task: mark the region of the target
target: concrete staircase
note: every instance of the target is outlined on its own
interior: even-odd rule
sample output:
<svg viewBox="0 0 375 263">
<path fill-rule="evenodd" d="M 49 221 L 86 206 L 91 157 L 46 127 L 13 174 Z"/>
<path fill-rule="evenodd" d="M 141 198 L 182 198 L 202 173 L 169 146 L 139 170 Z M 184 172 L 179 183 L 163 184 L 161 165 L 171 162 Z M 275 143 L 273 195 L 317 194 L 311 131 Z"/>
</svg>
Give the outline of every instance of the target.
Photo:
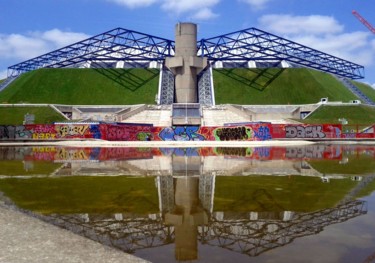
<svg viewBox="0 0 375 263">
<path fill-rule="evenodd" d="M 156 106 L 148 105 L 144 110 L 131 116 L 127 118 L 122 120 L 121 122 L 128 123 L 141 123 L 152 124 L 155 126 L 172 126 L 171 111 L 171 105 Z"/>
<path fill-rule="evenodd" d="M 375 102 L 373 101 L 368 97 L 356 86 L 349 80 L 346 78 L 336 76 L 337 79 L 354 94 L 360 99 L 362 103 L 368 104 L 371 105 L 375 105 Z"/>
<path fill-rule="evenodd" d="M 238 123 L 251 122 L 251 116 L 244 113 L 242 114 L 235 109 L 230 105 L 220 105 L 218 106 L 206 107 L 202 107 L 203 120 L 202 121 L 202 126 L 222 126 L 226 123 Z"/>
<path fill-rule="evenodd" d="M 0 92 L 6 88 L 8 86 L 16 79 L 19 77 L 17 76 L 13 77 L 9 77 L 4 81 L 1 83 L 0 84 Z"/>
</svg>

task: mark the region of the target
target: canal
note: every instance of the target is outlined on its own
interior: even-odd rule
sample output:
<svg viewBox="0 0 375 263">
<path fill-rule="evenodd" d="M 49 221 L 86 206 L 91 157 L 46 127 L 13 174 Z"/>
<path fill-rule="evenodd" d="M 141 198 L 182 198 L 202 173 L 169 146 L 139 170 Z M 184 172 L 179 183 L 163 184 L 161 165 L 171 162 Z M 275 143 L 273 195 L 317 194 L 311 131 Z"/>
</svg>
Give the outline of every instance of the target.
<svg viewBox="0 0 375 263">
<path fill-rule="evenodd" d="M 49 146 L 37 147 L 0 147 L 0 201 L 22 212 L 106 245 L 153 262 L 314 262 L 374 262 L 375 255 L 375 147 L 371 145 L 353 145 L 316 144 L 296 147 L 216 148 L 90 148 Z"/>
</svg>

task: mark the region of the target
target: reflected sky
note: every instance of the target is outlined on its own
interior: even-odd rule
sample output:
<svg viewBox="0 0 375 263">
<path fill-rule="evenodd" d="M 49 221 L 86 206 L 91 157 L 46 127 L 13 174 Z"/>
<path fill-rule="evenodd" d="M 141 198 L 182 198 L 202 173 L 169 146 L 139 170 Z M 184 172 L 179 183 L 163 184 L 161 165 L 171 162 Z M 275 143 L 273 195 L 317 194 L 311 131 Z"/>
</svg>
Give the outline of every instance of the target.
<svg viewBox="0 0 375 263">
<path fill-rule="evenodd" d="M 298 147 L 219 148 L 77 148 L 51 147 L 0 147 L 0 201 L 41 219 L 107 245 L 155 262 L 226 262 L 230 261 L 247 262 L 365 262 L 375 256 L 375 197 L 373 193 L 375 186 L 375 147 L 363 145 L 328 145 L 321 144 Z"/>
</svg>

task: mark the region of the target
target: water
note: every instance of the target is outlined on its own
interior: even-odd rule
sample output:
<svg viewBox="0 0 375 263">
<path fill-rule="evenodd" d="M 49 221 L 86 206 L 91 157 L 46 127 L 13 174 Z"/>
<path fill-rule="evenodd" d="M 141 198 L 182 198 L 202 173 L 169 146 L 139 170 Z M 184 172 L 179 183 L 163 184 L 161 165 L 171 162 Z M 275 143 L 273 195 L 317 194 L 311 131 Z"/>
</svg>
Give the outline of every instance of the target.
<svg viewBox="0 0 375 263">
<path fill-rule="evenodd" d="M 0 200 L 21 211 L 109 246 L 154 262 L 229 262 L 373 262 L 375 258 L 375 147 L 363 145 L 311 145 L 299 147 L 220 148 L 78 148 L 56 147 L 0 147 Z"/>
</svg>

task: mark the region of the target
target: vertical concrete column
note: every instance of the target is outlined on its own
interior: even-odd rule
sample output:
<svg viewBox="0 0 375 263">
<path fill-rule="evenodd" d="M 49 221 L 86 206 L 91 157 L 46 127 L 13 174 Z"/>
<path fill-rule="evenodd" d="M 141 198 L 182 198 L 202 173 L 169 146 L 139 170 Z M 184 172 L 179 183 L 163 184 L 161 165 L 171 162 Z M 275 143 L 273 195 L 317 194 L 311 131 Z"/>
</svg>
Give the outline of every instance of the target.
<svg viewBox="0 0 375 263">
<path fill-rule="evenodd" d="M 207 66 L 207 58 L 202 58 L 197 56 L 197 25 L 192 23 L 180 23 L 176 25 L 175 32 L 175 56 L 171 58 L 166 58 L 166 66 L 171 69 L 171 70 L 175 76 L 176 103 L 194 103 L 198 102 L 197 93 L 197 75 Z"/>
</svg>

